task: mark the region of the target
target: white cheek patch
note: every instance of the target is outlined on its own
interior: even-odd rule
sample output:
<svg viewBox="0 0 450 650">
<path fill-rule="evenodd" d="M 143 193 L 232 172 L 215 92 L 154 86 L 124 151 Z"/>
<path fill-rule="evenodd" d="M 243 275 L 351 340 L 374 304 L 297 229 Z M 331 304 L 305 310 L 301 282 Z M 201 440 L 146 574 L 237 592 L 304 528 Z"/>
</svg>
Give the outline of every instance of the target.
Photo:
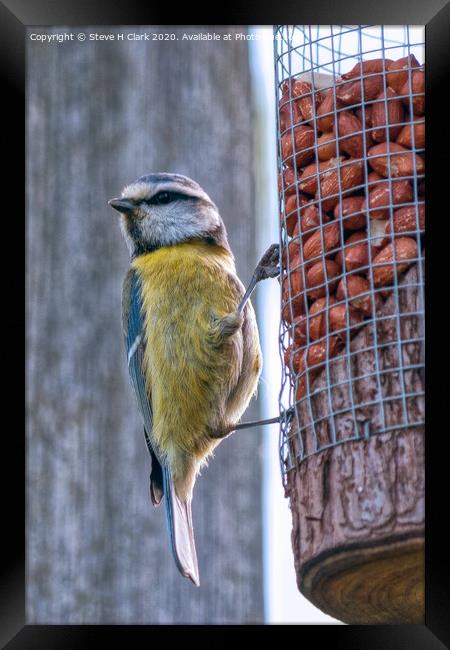
<svg viewBox="0 0 450 650">
<path fill-rule="evenodd" d="M 191 226 L 185 223 L 180 223 L 175 214 L 159 213 L 159 211 L 153 211 L 152 215 L 141 221 L 140 227 L 143 238 L 150 242 L 161 245 L 172 245 L 185 239 L 190 236 L 195 236 L 195 229 Z"/>
<path fill-rule="evenodd" d="M 201 211 L 192 211 L 179 206 L 169 211 L 165 205 L 164 210 L 153 209 L 151 215 L 140 222 L 140 226 L 143 238 L 147 240 L 163 246 L 176 244 L 190 239 L 203 236 L 216 228 L 220 222 L 220 218 L 216 211 L 212 209 L 205 209 Z"/>
</svg>

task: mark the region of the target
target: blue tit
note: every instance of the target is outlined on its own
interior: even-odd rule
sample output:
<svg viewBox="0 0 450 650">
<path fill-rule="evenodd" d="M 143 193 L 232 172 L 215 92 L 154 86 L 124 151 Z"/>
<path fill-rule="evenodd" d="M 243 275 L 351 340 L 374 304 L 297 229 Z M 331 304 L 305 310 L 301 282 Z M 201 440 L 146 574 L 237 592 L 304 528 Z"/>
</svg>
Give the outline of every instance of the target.
<svg viewBox="0 0 450 650">
<path fill-rule="evenodd" d="M 199 573 L 194 537 L 191 506 L 194 484 L 199 471 L 224 437 L 234 429 L 256 391 L 262 367 L 262 358 L 255 315 L 250 301 L 242 302 L 245 292 L 236 270 L 225 227 L 216 205 L 197 183 L 183 175 L 167 173 L 151 173 L 124 188 L 121 197 L 108 202 L 120 213 L 120 225 L 132 259 L 123 286 L 123 327 L 129 372 L 143 420 L 145 437 L 152 461 L 150 491 L 152 503 L 157 506 L 165 496 L 166 519 L 173 556 L 180 572 L 199 586 Z"/>
</svg>

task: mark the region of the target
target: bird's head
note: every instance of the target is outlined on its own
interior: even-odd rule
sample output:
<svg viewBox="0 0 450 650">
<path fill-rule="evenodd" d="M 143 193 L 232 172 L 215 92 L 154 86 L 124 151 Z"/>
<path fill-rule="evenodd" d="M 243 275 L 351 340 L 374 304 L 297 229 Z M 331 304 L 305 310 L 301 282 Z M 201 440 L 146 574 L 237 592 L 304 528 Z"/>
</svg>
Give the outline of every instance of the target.
<svg viewBox="0 0 450 650">
<path fill-rule="evenodd" d="M 124 188 L 120 198 L 110 199 L 109 204 L 121 214 L 121 228 L 132 258 L 159 248 L 193 240 L 204 240 L 229 249 L 225 227 L 216 206 L 198 183 L 183 175 L 168 173 L 153 173 L 141 177 Z"/>
</svg>

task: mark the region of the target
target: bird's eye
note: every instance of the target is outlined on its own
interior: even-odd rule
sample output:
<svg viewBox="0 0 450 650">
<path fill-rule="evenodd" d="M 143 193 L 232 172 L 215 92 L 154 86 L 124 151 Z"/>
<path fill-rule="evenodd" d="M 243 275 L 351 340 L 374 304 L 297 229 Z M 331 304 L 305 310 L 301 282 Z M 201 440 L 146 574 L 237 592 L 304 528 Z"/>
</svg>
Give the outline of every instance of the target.
<svg viewBox="0 0 450 650">
<path fill-rule="evenodd" d="M 153 198 L 152 196 L 152 201 L 156 204 L 165 204 L 169 203 L 172 199 L 172 197 L 170 193 L 165 191 L 157 193 Z"/>
<path fill-rule="evenodd" d="M 180 200 L 189 199 L 190 197 L 184 194 L 174 191 L 162 191 L 157 193 L 151 197 L 147 199 L 143 199 L 142 202 L 148 205 L 167 204 L 176 201 Z"/>
</svg>

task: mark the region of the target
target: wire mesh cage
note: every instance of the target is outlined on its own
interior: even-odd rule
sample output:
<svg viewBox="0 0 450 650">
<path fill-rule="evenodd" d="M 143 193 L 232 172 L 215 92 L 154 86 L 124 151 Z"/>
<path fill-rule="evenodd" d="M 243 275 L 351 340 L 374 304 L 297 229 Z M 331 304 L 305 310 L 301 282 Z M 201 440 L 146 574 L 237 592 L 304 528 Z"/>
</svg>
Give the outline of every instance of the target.
<svg viewBox="0 0 450 650">
<path fill-rule="evenodd" d="M 344 26 L 277 26 L 274 30 L 278 128 L 282 316 L 279 341 L 282 360 L 281 418 L 280 455 L 283 480 L 286 487 L 290 471 L 311 455 L 350 440 L 366 439 L 378 434 L 424 425 L 424 299 L 425 161 L 424 33 L 422 27 Z M 294 414 L 293 420 L 287 417 L 289 407 Z"/>
</svg>

